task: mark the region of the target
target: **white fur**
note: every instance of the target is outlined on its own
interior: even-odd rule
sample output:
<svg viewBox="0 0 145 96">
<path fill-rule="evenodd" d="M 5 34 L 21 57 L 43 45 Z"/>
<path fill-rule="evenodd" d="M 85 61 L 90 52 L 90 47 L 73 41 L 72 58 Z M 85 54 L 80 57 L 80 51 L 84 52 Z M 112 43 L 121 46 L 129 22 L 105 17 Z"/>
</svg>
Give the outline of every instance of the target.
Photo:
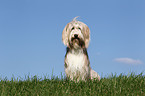
<svg viewBox="0 0 145 96">
<path fill-rule="evenodd" d="M 70 53 L 68 54 L 66 58 L 68 59 L 68 62 L 70 62 L 69 65 L 68 69 L 71 69 L 73 71 L 77 70 L 81 70 L 84 65 L 85 65 L 84 58 L 84 54 L 80 52 L 78 54 Z M 70 66 L 71 66 L 71 67 L 70 68 Z"/>
<path fill-rule="evenodd" d="M 75 79 L 81 79 L 85 80 L 89 75 L 88 72 L 89 74 L 89 67 L 84 68 L 84 66 L 87 66 L 85 65 L 86 63 L 85 59 L 86 61 L 86 56 L 82 51 L 84 50 L 75 50 L 77 51 L 73 50 L 71 51 L 73 52 L 68 53 L 66 57 L 66 63 L 69 64 L 67 68 L 65 70 L 66 73 L 70 75 L 69 76 L 72 80 Z"/>
</svg>

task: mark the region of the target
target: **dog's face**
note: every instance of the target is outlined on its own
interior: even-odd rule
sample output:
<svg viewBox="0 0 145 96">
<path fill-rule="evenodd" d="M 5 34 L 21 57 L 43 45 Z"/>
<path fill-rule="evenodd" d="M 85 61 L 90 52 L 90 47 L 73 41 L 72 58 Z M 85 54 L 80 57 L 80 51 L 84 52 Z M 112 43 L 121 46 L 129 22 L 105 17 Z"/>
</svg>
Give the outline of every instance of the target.
<svg viewBox="0 0 145 96">
<path fill-rule="evenodd" d="M 64 44 L 65 45 L 70 48 L 76 48 L 74 49 L 83 48 L 87 48 L 89 44 L 90 38 L 90 31 L 87 25 L 82 22 L 75 20 L 73 20 L 73 21 L 67 24 L 64 29 L 62 35 L 62 40 Z"/>
</svg>

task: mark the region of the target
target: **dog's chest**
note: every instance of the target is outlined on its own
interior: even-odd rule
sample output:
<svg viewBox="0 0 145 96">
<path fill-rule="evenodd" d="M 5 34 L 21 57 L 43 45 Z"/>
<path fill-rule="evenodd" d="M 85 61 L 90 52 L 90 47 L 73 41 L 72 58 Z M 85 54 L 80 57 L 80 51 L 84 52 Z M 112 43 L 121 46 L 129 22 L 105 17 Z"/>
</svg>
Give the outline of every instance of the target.
<svg viewBox="0 0 145 96">
<path fill-rule="evenodd" d="M 82 53 L 75 54 L 71 53 L 67 54 L 67 55 L 66 59 L 67 58 L 66 62 L 68 65 L 68 69 L 72 70 L 73 71 L 77 71 L 82 70 L 85 65 L 85 55 Z"/>
</svg>

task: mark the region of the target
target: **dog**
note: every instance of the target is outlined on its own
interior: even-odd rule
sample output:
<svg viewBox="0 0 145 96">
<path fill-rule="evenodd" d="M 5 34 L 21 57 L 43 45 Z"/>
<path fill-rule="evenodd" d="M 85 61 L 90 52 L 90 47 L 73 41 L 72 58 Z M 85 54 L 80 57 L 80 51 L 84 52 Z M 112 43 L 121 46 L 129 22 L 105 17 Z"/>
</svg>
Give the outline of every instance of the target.
<svg viewBox="0 0 145 96">
<path fill-rule="evenodd" d="M 82 22 L 77 20 L 77 17 L 75 17 L 71 22 L 66 25 L 62 33 L 62 40 L 65 46 L 67 46 L 66 51 L 66 53 L 64 63 L 65 70 L 66 76 L 67 79 L 79 81 L 81 80 L 85 81 L 91 79 L 96 79 L 100 80 L 100 76 L 95 71 L 91 69 L 90 64 L 90 63 L 88 55 L 87 50 L 90 40 L 90 30 L 87 25 Z"/>
</svg>

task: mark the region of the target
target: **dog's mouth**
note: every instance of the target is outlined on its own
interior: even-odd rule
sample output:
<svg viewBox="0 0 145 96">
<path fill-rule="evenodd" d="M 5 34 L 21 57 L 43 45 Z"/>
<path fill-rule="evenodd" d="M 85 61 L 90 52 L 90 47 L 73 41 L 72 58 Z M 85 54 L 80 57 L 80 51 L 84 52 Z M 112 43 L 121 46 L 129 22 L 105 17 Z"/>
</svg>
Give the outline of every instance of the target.
<svg viewBox="0 0 145 96">
<path fill-rule="evenodd" d="M 71 40 L 71 46 L 76 48 L 80 47 L 79 48 L 84 46 L 84 42 L 81 38 L 77 37 L 72 37 Z"/>
<path fill-rule="evenodd" d="M 74 43 L 78 43 L 77 42 L 79 43 L 80 38 L 76 37 L 75 37 L 70 40 Z"/>
</svg>

